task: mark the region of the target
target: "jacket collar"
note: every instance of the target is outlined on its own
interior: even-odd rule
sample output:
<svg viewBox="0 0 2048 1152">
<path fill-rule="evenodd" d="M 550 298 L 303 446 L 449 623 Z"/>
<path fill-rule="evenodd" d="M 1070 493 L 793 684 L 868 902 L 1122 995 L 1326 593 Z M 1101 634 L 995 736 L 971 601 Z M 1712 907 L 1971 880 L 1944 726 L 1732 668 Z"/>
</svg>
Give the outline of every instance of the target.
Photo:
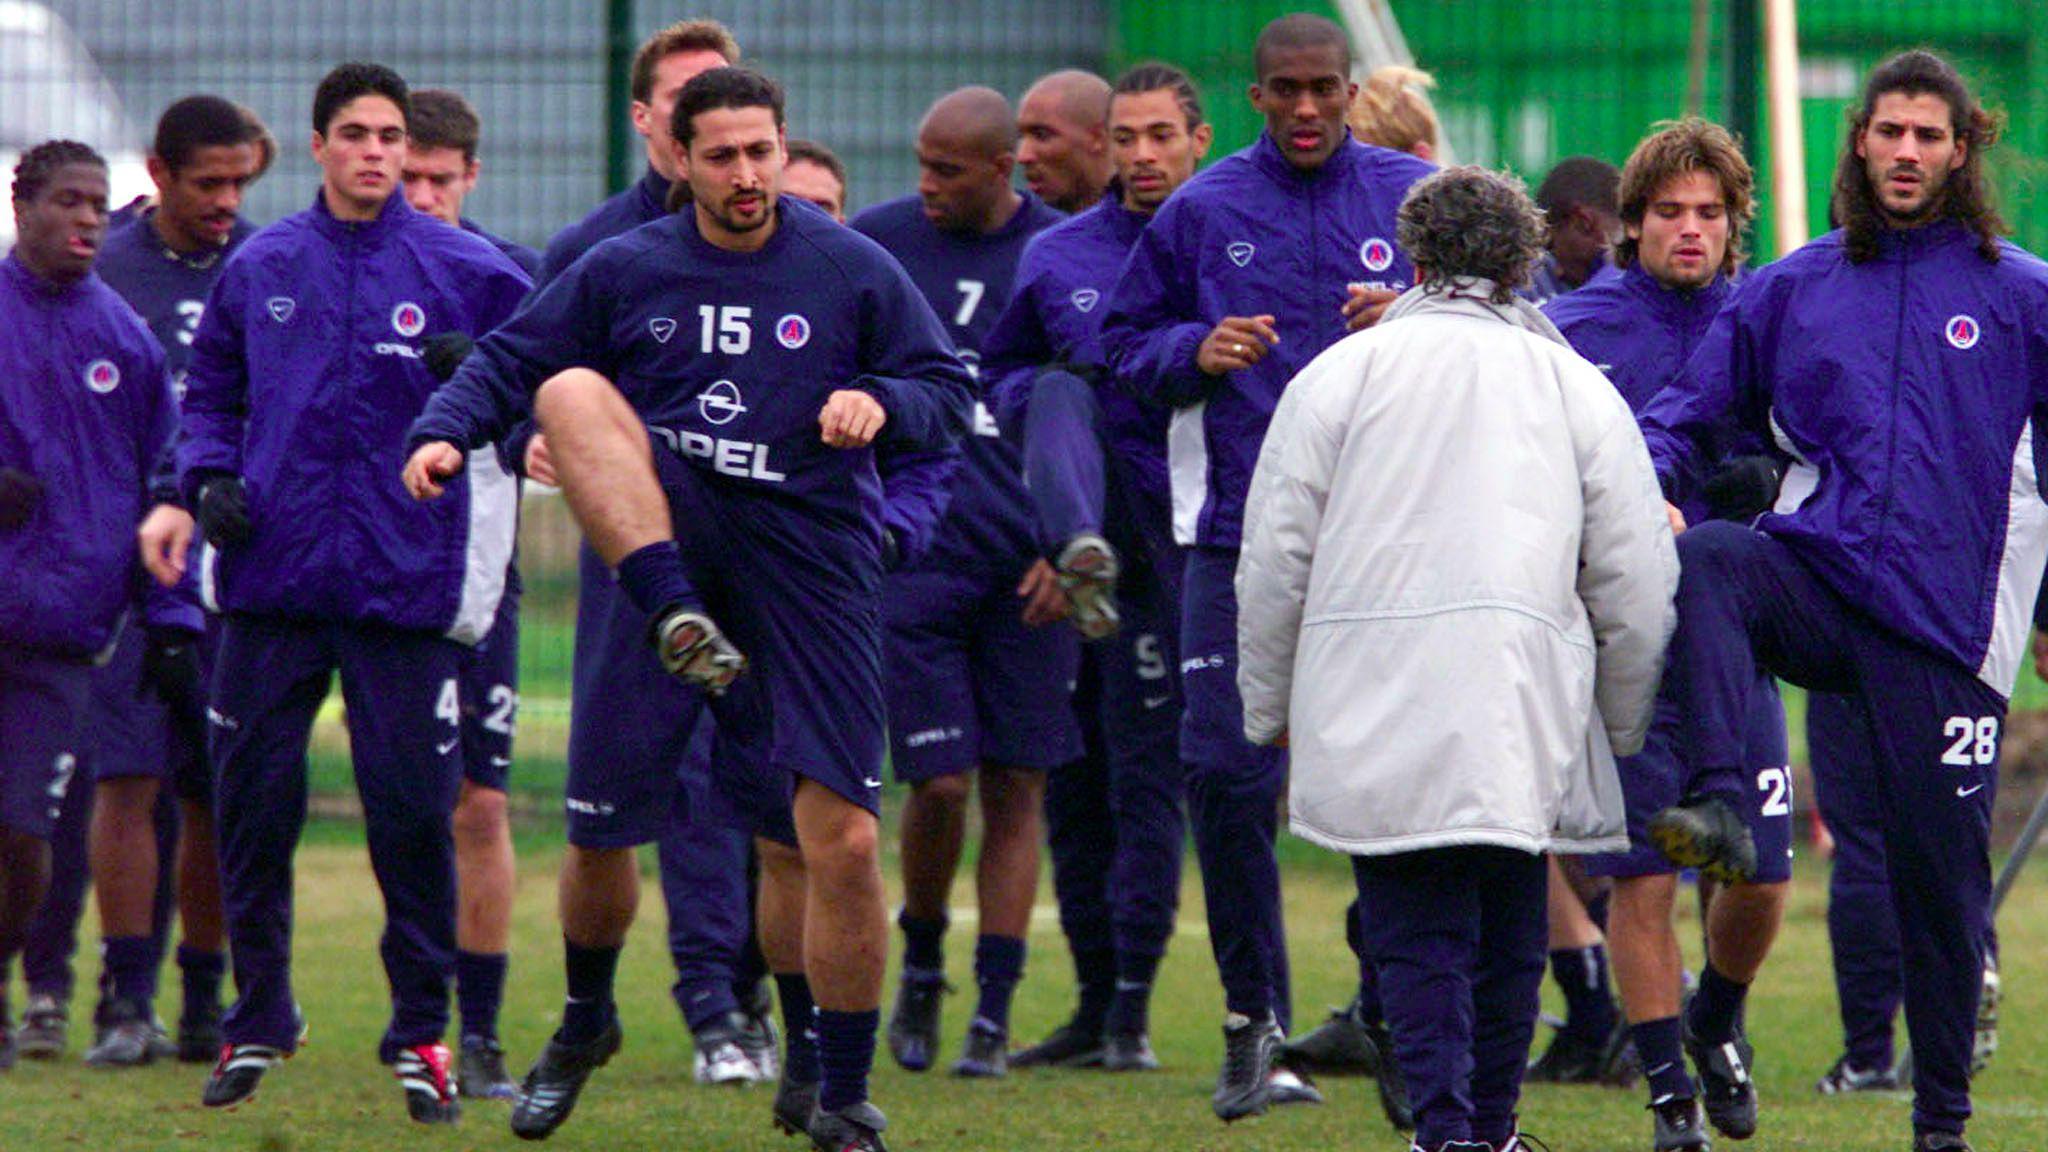
<svg viewBox="0 0 2048 1152">
<path fill-rule="evenodd" d="M 59 284 L 39 276 L 26 267 L 17 253 L 11 251 L 0 263 L 0 274 L 17 286 L 17 290 L 41 299 L 58 302 L 67 302 L 81 298 L 90 291 L 98 273 L 90 271 L 79 279 L 68 284 Z"/>
<path fill-rule="evenodd" d="M 1335 151 L 1319 168 L 1305 172 L 1289 162 L 1269 133 L 1263 130 L 1250 150 L 1250 159 L 1254 166 L 1276 182 L 1315 185 L 1343 178 L 1356 168 L 1367 147 L 1357 142 L 1347 130 Z"/>
<path fill-rule="evenodd" d="M 1101 200 L 1088 211 L 1096 216 L 1114 238 L 1126 246 L 1132 244 L 1152 218 L 1152 214 L 1134 211 L 1122 205 L 1123 189 L 1119 181 L 1113 180 L 1105 191 Z"/>
<path fill-rule="evenodd" d="M 1908 259 L 1929 254 L 1939 249 L 1951 246 L 1975 246 L 1976 238 L 1961 222 L 1953 219 L 1945 219 L 1915 228 L 1886 228 L 1879 233 L 1880 250 L 1887 255 L 1898 255 Z"/>
<path fill-rule="evenodd" d="M 409 218 L 418 215 L 407 202 L 401 189 L 395 189 L 385 201 L 376 217 L 364 222 L 344 221 L 334 216 L 326 203 L 323 190 L 315 190 L 311 212 L 316 228 L 331 239 L 348 238 L 376 243 L 406 224 Z"/>
<path fill-rule="evenodd" d="M 1446 284 L 1434 281 L 1408 289 L 1398 298 L 1380 321 L 1382 325 L 1405 317 L 1427 315 L 1453 315 L 1492 320 L 1516 327 L 1566 347 L 1570 346 L 1556 327 L 1540 309 L 1519 296 L 1513 296 L 1506 305 L 1493 302 L 1492 297 L 1497 290 L 1495 282 L 1485 278 L 1463 277 Z"/>
<path fill-rule="evenodd" d="M 649 165 L 634 187 L 635 196 L 644 211 L 652 218 L 668 214 L 667 201 L 673 183 Z"/>
<path fill-rule="evenodd" d="M 1709 284 L 1690 292 L 1668 288 L 1649 274 L 1638 259 L 1621 271 L 1622 283 L 1631 293 L 1657 309 L 1676 312 L 1700 310 L 1711 316 L 1725 300 L 1730 288 L 1730 280 L 1723 274 L 1717 274 Z"/>
</svg>

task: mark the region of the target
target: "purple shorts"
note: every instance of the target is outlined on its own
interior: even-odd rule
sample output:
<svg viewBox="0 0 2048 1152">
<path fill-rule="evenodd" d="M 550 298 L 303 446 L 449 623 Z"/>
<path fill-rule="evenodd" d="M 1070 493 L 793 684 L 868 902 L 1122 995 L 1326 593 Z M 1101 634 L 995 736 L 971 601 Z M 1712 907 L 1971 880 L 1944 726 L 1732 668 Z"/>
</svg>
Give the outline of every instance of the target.
<svg viewBox="0 0 2048 1152">
<path fill-rule="evenodd" d="M 87 664 L 61 661 L 0 646 L 0 826 L 47 840 L 72 777 L 79 764 L 79 741 L 89 693 L 91 668 Z"/>
<path fill-rule="evenodd" d="M 464 779 L 477 786 L 500 791 L 506 790 L 515 731 L 518 701 L 519 592 L 515 577 L 500 600 L 494 624 L 482 643 L 461 655 L 459 682 Z"/>
<path fill-rule="evenodd" d="M 1024 769 L 1050 769 L 1077 759 L 1084 748 L 1070 698 L 1079 664 L 1079 633 L 1063 622 L 1034 628 L 1024 624 L 1013 581 L 974 580 L 946 572 L 912 571 L 893 574 L 886 581 L 886 677 L 892 770 L 899 781 L 916 782 L 969 771 L 984 763 Z"/>
</svg>

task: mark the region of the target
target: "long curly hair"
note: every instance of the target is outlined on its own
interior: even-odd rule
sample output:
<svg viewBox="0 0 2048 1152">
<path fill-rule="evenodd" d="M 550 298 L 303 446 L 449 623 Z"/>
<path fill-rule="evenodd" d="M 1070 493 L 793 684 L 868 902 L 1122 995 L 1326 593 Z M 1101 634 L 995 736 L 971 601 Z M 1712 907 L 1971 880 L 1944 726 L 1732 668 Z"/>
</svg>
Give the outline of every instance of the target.
<svg viewBox="0 0 2048 1152">
<path fill-rule="evenodd" d="M 1869 75 L 1860 106 L 1852 111 L 1848 136 L 1843 146 L 1835 178 L 1831 213 L 1844 229 L 1847 254 L 1854 264 L 1877 258 L 1880 237 L 1888 226 L 1857 144 L 1871 124 L 1879 98 L 1893 94 L 1937 96 L 1949 106 L 1953 137 L 1966 152 L 1963 164 L 1949 173 L 1936 210 L 1937 218 L 1958 220 L 1976 234 L 1978 251 L 1989 262 L 1999 259 L 1999 237 L 2011 229 L 1993 204 L 1983 168 L 1984 156 L 1998 140 L 2000 122 L 1976 101 L 1953 66 L 1933 52 L 1913 49 L 1890 58 Z"/>
</svg>

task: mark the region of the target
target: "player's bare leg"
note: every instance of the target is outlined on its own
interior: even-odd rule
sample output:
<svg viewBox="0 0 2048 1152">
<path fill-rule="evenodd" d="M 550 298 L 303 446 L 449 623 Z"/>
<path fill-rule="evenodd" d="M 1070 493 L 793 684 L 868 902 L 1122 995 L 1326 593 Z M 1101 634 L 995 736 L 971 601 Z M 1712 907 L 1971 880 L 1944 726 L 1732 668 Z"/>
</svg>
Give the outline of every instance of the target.
<svg viewBox="0 0 2048 1152">
<path fill-rule="evenodd" d="M 988 765 L 978 773 L 983 830 L 977 877 L 980 929 L 975 966 L 979 998 L 961 1058 L 954 1066 L 956 1074 L 979 1077 L 1001 1076 L 1007 1072 L 1008 1011 L 1012 992 L 1021 977 L 1039 870 L 1045 772 Z"/>
<path fill-rule="evenodd" d="M 755 839 L 761 870 L 757 914 L 758 937 L 764 958 L 776 982 L 784 1023 L 784 1060 L 773 1108 L 774 1123 L 789 1135 L 806 1133 L 817 1099 L 821 1074 L 816 1045 L 814 1004 L 804 959 L 808 872 L 799 849 L 765 838 Z"/>
<path fill-rule="evenodd" d="M 460 1084 L 464 1095 L 509 1099 L 513 1089 L 503 1070 L 502 1047 L 497 1042 L 495 1020 L 506 969 L 515 881 L 515 862 L 509 824 L 507 793 L 463 779 L 452 819 L 457 879 L 457 986 L 463 1023 Z"/>
<path fill-rule="evenodd" d="M 560 872 L 558 895 L 568 987 L 562 1022 L 521 1084 L 511 1117 L 512 1132 L 524 1139 L 543 1139 L 567 1120 L 585 1083 L 619 1048 L 623 1040 L 612 995 L 618 956 L 638 907 L 640 880 L 633 848 L 594 848 L 570 844 L 566 850 Z"/>
<path fill-rule="evenodd" d="M 149 1063 L 155 1058 L 154 1013 L 150 994 L 155 983 L 152 923 L 160 862 L 154 816 L 161 783 L 154 777 L 120 777 L 98 782 L 89 838 L 89 852 L 102 928 L 102 957 L 112 997 L 105 1006 L 104 1027 L 85 1060 L 95 1067 L 129 1067 Z"/>
<path fill-rule="evenodd" d="M 856 1128 L 878 1133 L 885 1123 L 880 1112 L 866 1101 L 867 1080 L 872 1064 L 887 943 L 885 896 L 879 862 L 879 822 L 873 814 L 813 781 L 799 780 L 795 798 L 795 821 L 807 879 L 804 927 L 805 968 L 815 1000 L 821 1079 L 817 1112 L 810 1130 L 815 1143 L 837 1147 L 857 1139 Z"/>
<path fill-rule="evenodd" d="M 952 773 L 914 782 L 903 812 L 900 833 L 904 902 L 898 921 L 905 940 L 901 985 L 889 1022 L 888 1041 L 892 1057 L 907 1070 L 924 1071 L 935 1062 L 939 1041 L 941 999 L 946 989 L 943 952 L 952 888 L 963 852 L 969 797 L 974 773 Z"/>
</svg>

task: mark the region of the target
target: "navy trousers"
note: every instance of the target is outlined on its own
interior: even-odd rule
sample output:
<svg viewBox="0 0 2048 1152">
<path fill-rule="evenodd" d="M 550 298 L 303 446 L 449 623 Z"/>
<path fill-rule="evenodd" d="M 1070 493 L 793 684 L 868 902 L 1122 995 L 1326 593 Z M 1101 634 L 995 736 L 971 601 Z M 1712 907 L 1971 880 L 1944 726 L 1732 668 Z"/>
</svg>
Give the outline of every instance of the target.
<svg viewBox="0 0 2048 1152">
<path fill-rule="evenodd" d="M 459 673 L 462 646 L 437 635 L 374 625 L 238 616 L 227 619 L 214 674 L 211 746 L 218 784 L 215 802 L 226 917 L 238 996 L 223 1022 L 226 1040 L 293 1050 L 301 1030 L 290 978 L 294 852 L 303 829 L 307 799 L 306 758 L 311 726 L 338 668 L 372 867 L 384 898 L 387 923 L 379 946 L 391 992 L 392 1015 L 378 1052 L 387 1063 L 403 1048 L 439 1040 L 446 1029 L 455 951 L 456 888 L 450 823 L 461 776 Z"/>
<path fill-rule="evenodd" d="M 1189 810 L 1207 905 L 1211 946 L 1221 975 L 1228 1011 L 1257 1018 L 1271 1011 L 1284 1029 L 1291 1026 L 1291 995 L 1275 846 L 1279 801 L 1286 784 L 1286 756 L 1280 749 L 1250 745 L 1242 733 L 1242 702 L 1236 687 L 1237 649 L 1236 550 L 1197 547 L 1188 551 L 1184 590 L 1181 672 L 1187 704 L 1181 732 L 1181 752 L 1187 766 Z"/>
<path fill-rule="evenodd" d="M 1450 1141 L 1479 1141 L 1500 1147 L 1515 1130 L 1516 1107 L 1536 1020 L 1547 952 L 1547 871 L 1543 856 L 1497 846 L 1465 846 L 1353 859 L 1366 952 L 1376 968 L 1388 1026 L 1416 1115 L 1415 1145 L 1430 1149 Z"/>
<path fill-rule="evenodd" d="M 1663 685 L 1685 715 L 1681 752 L 1697 771 L 1740 767 L 1748 697 L 1760 668 L 1813 691 L 1843 694 L 1868 727 L 1869 755 L 1841 765 L 1833 795 L 1868 805 L 1882 841 L 1885 873 L 1900 940 L 1905 1012 L 1914 1055 L 1915 1128 L 1960 1132 L 1969 1114 L 1969 1067 L 1984 956 L 1991 883 L 1989 836 L 2007 699 L 1954 660 L 1908 642 L 1843 599 L 1780 541 L 1745 527 L 1714 521 L 1680 536 L 1679 620 Z"/>
</svg>

